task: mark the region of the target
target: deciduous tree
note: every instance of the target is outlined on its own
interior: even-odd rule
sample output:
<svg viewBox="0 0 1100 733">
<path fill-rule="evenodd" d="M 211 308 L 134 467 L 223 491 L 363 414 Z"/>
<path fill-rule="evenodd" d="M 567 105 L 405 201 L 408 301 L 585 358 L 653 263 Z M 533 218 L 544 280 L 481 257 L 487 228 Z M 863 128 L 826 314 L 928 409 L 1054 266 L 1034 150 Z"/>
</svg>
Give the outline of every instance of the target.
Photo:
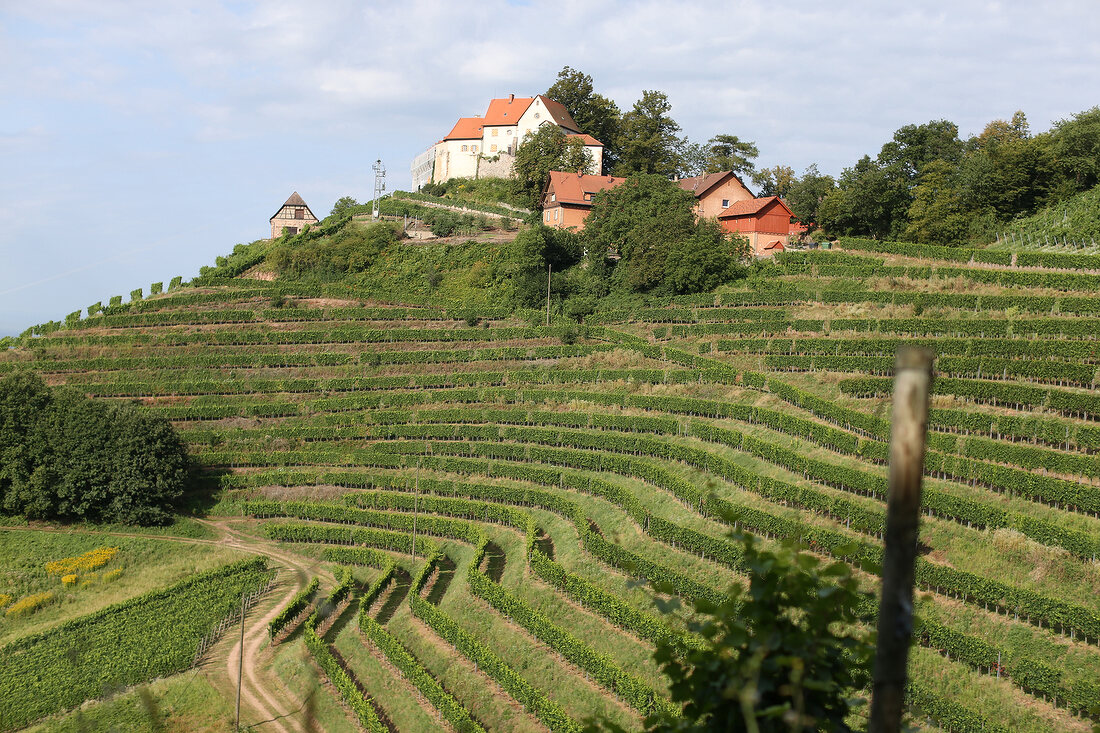
<svg viewBox="0 0 1100 733">
<path fill-rule="evenodd" d="M 642 96 L 622 118 L 620 144 L 622 156 L 615 170 L 617 175 L 629 175 L 633 173 L 655 173 L 669 178 L 681 168 L 680 151 L 682 142 L 678 135 L 681 129 L 679 124 L 669 114 L 672 107 L 665 93 L 645 89 Z"/>
<path fill-rule="evenodd" d="M 557 79 L 546 92 L 547 97 L 564 105 L 582 132 L 593 136 L 604 145 L 603 158 L 603 170 L 612 170 L 617 162 L 620 154 L 618 144 L 622 114 L 615 103 L 602 95 L 594 92 L 592 77 L 566 65 L 558 74 Z"/>
<path fill-rule="evenodd" d="M 538 210 L 542 208 L 541 193 L 550 171 L 557 170 L 595 173 L 593 158 L 580 139 L 567 136 L 558 125 L 544 124 L 532 133 L 528 133 L 516 153 L 513 167 L 517 198 L 521 198 L 527 207 Z"/>
</svg>

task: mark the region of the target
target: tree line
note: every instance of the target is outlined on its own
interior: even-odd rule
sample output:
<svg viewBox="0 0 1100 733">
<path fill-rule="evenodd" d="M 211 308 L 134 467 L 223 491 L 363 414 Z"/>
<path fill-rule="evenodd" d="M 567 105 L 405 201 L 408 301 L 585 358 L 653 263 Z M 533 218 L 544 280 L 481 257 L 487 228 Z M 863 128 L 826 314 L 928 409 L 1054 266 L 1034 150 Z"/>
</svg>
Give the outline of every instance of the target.
<svg viewBox="0 0 1100 733">
<path fill-rule="evenodd" d="M 564 105 L 582 130 L 605 144 L 602 170 L 594 170 L 578 139 L 566 137 L 556 126 L 546 125 L 533 136 L 539 145 L 517 151 L 516 171 L 518 182 L 534 208 L 548 170 L 577 170 L 621 176 L 643 173 L 675 178 L 729 169 L 756 187 L 758 196 L 781 195 L 800 220 L 820 228 L 827 236 L 858 236 L 932 244 L 988 243 L 1007 224 L 1100 184 L 1100 105 L 1055 122 L 1047 132 L 1033 133 L 1024 112 L 1018 110 L 1010 120 L 994 119 L 977 135 L 962 139 L 957 124 L 945 119 L 901 126 L 874 157 L 867 153 L 834 179 L 812 164 L 799 175 L 787 164 L 757 170 L 754 162 L 760 152 L 755 144 L 731 134 L 716 134 L 705 143 L 691 142 L 671 114 L 672 106 L 665 92 L 646 89 L 630 110 L 624 112 L 611 100 L 595 91 L 591 76 L 566 65 L 545 94 Z"/>
<path fill-rule="evenodd" d="M 127 404 L 91 400 L 73 389 L 48 387 L 37 375 L 18 371 L 0 380 L 0 513 L 44 520 L 113 522 L 147 525 L 168 523 L 190 480 L 192 465 L 185 446 L 167 419 Z"/>
</svg>

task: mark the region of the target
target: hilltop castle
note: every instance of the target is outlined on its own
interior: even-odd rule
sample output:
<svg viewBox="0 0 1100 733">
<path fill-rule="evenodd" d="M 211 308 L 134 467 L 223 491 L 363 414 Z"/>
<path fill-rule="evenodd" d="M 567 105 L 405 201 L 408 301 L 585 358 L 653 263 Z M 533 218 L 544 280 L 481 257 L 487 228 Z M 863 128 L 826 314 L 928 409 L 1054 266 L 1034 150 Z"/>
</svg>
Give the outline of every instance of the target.
<svg viewBox="0 0 1100 733">
<path fill-rule="evenodd" d="M 492 99 L 484 116 L 460 118 L 447 135 L 414 159 L 411 167 L 413 191 L 428 183 L 439 183 L 458 177 L 510 176 L 516 151 L 527 133 L 535 131 L 543 124 L 557 124 L 568 136 L 579 136 L 592 156 L 596 172 L 602 170 L 603 144 L 590 135 L 584 134 L 563 105 L 543 95 L 530 98 L 518 98 L 513 94 L 506 98 Z"/>
</svg>

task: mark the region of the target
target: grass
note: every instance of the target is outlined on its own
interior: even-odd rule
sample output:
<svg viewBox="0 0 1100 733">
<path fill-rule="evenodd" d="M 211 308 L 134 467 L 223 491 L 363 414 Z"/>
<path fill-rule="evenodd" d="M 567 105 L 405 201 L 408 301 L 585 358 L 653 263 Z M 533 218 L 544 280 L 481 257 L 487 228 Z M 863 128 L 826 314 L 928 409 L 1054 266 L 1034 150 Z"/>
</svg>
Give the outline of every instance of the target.
<svg viewBox="0 0 1100 733">
<path fill-rule="evenodd" d="M 152 538 L 117 537 L 90 531 L 57 532 L 29 530 L 0 530 L 0 567 L 4 571 L 0 581 L 0 591 L 18 598 L 35 592 L 54 591 L 59 600 L 26 617 L 0 617 L 0 645 L 26 635 L 40 632 L 63 622 L 148 591 L 170 585 L 194 574 L 248 556 L 244 553 L 218 545 L 191 543 Z M 45 562 L 78 555 L 102 546 L 114 546 L 121 549 L 115 559 L 99 570 L 85 575 L 74 586 L 64 586 L 59 578 L 46 574 Z M 108 580 L 107 574 L 120 568 L 122 572 L 116 579 Z"/>
<path fill-rule="evenodd" d="M 205 670 L 193 669 L 186 672 L 134 687 L 105 700 L 87 704 L 79 709 L 43 720 L 27 729 L 28 733 L 86 733 L 92 731 L 109 731 L 120 733 L 143 733 L 152 730 L 210 733 L 231 730 L 235 713 L 228 700 L 210 683 Z"/>
</svg>

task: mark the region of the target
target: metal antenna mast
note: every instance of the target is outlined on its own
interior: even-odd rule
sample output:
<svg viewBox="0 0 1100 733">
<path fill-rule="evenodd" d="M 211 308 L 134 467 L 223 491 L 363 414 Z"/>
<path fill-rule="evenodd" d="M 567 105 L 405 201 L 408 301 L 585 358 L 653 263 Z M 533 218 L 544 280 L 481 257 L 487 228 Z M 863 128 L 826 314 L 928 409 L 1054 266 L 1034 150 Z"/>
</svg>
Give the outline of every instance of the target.
<svg viewBox="0 0 1100 733">
<path fill-rule="evenodd" d="M 385 191 L 385 180 L 386 172 L 384 164 L 379 158 L 372 166 L 375 175 L 374 184 L 374 193 L 372 213 L 373 220 L 378 220 L 380 215 L 380 199 Z"/>
</svg>

